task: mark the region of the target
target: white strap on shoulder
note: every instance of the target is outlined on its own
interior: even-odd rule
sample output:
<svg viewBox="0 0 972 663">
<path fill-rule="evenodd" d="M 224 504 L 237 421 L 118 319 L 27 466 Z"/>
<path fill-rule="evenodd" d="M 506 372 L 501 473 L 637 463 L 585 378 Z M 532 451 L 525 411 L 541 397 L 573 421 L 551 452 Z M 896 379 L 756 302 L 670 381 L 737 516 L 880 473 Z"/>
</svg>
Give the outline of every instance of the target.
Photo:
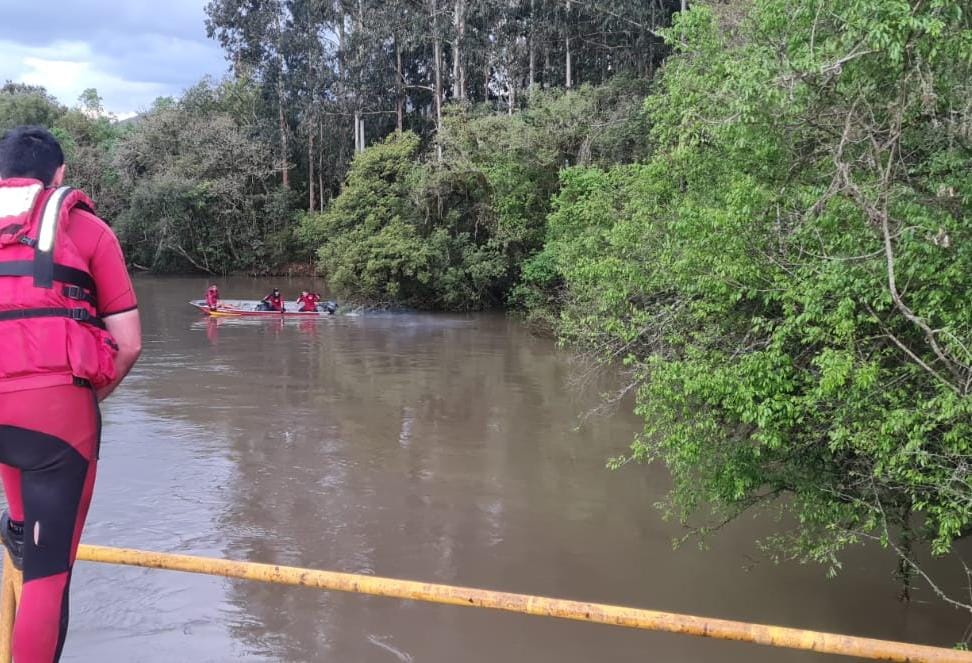
<svg viewBox="0 0 972 663">
<path fill-rule="evenodd" d="M 72 187 L 62 186 L 57 189 L 50 197 L 46 203 L 43 211 L 37 243 L 37 250 L 43 252 L 50 252 L 52 248 L 56 232 L 56 228 L 63 202 L 66 196 L 72 191 Z"/>
</svg>

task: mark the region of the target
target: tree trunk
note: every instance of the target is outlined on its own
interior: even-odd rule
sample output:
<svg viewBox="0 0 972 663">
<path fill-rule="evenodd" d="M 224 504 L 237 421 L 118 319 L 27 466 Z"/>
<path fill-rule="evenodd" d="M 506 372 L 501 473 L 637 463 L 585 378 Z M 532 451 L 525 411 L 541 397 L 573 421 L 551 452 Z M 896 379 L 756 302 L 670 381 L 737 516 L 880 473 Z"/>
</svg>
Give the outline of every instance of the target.
<svg viewBox="0 0 972 663">
<path fill-rule="evenodd" d="M 437 135 L 441 133 L 442 123 L 442 73 L 441 40 L 438 29 L 437 12 L 436 2 L 433 2 L 431 15 L 433 39 L 434 75 L 435 114 L 436 120 L 436 131 Z M 437 143 L 437 151 L 438 157 L 441 161 L 442 155 L 441 144 Z"/>
<path fill-rule="evenodd" d="M 395 39 L 396 61 L 397 85 L 396 113 L 397 117 L 396 129 L 399 134 L 403 131 L 404 115 L 405 90 L 403 68 L 403 59 L 400 44 L 397 35 Z"/>
<path fill-rule="evenodd" d="M 314 162 L 314 131 L 312 126 L 308 133 L 308 193 L 309 197 L 308 202 L 308 212 L 314 212 L 316 206 L 315 193 Z"/>
<path fill-rule="evenodd" d="M 901 522 L 901 532 L 899 536 L 899 548 L 898 553 L 899 557 L 895 574 L 901 588 L 898 597 L 901 602 L 910 602 L 911 595 L 910 591 L 914 573 L 911 560 L 913 549 L 914 534 L 910 522 L 912 511 L 907 507 L 902 509 Z"/>
<path fill-rule="evenodd" d="M 569 90 L 572 86 L 572 58 L 570 34 L 570 0 L 565 0 L 566 17 L 564 26 L 565 30 L 565 87 Z"/>
<path fill-rule="evenodd" d="M 650 35 L 648 45 L 647 77 L 650 78 L 653 76 L 655 55 L 655 40 L 653 35 Z M 650 26 L 653 31 L 656 27 L 656 6 L 653 1 L 650 7 Z"/>
<path fill-rule="evenodd" d="M 489 102 L 489 94 L 491 78 L 491 69 L 492 63 L 491 54 L 487 56 L 485 65 L 484 80 L 484 96 L 483 100 L 485 104 Z"/>
<path fill-rule="evenodd" d="M 357 152 L 363 152 L 365 148 L 365 135 L 364 118 L 360 114 L 361 98 L 360 89 L 355 91 L 355 104 L 357 108 L 355 112 L 356 124 L 356 130 Z M 358 8 L 356 24 L 356 29 L 359 35 L 364 34 L 364 19 L 363 0 L 358 0 Z M 359 45 L 358 53 L 359 57 L 359 64 L 363 59 L 363 52 L 365 48 L 364 42 L 359 37 L 358 41 Z"/>
<path fill-rule="evenodd" d="M 319 139 L 318 162 L 318 187 L 320 211 L 324 212 L 324 136 L 323 121 L 319 125 Z"/>
<path fill-rule="evenodd" d="M 572 56 L 570 48 L 570 39 L 569 35 L 565 38 L 566 56 L 566 65 L 565 86 L 568 90 L 572 88 Z"/>
<path fill-rule="evenodd" d="M 441 133 L 442 123 L 442 88 L 441 65 L 441 44 L 437 35 L 433 41 L 435 65 L 434 64 L 435 76 L 435 105 L 436 131 L 437 135 Z M 442 156 L 441 145 L 439 145 L 437 150 L 440 161 Z"/>
<path fill-rule="evenodd" d="M 685 12 L 688 8 L 687 4 L 687 0 L 681 0 L 681 12 Z"/>
<path fill-rule="evenodd" d="M 546 74 L 551 71 L 550 50 L 549 52 L 549 47 L 544 49 L 544 76 L 542 76 L 542 87 L 548 87 L 547 81 Z"/>
<path fill-rule="evenodd" d="M 460 100 L 466 100 L 467 96 L 466 73 L 465 61 L 460 62 L 460 67 L 459 71 L 460 75 Z M 465 33 L 465 26 L 463 23 L 462 32 L 464 36 Z"/>
<path fill-rule="evenodd" d="M 465 0 L 455 0 L 454 11 L 454 21 L 455 41 L 453 51 L 453 97 L 458 100 L 466 99 L 465 67 L 462 55 L 464 47 L 465 30 L 466 26 L 465 13 Z"/>
<path fill-rule="evenodd" d="M 461 18 L 461 0 L 455 0 L 453 17 L 454 39 L 452 53 L 453 57 L 452 68 L 452 97 L 457 100 L 460 99 L 460 89 L 459 72 L 461 56 L 461 47 L 459 33 Z"/>
<path fill-rule="evenodd" d="M 536 46 L 535 9 L 535 0 L 530 0 L 529 21 L 530 25 L 528 34 L 529 44 L 529 65 L 528 88 L 532 89 L 536 81 Z"/>
<path fill-rule="evenodd" d="M 530 46 L 529 61 L 529 77 L 528 88 L 534 88 L 536 81 L 535 73 L 536 63 L 536 54 L 532 42 Z"/>
<path fill-rule="evenodd" d="M 281 140 L 281 161 L 280 166 L 282 173 L 282 185 L 285 189 L 289 189 L 289 166 L 288 162 L 289 148 L 287 130 L 283 104 L 283 93 L 282 84 L 278 82 L 278 121 Z"/>
<path fill-rule="evenodd" d="M 280 132 L 281 146 L 281 159 L 282 185 L 285 189 L 289 189 L 289 166 L 288 162 L 289 154 L 288 134 L 284 108 L 284 91 L 282 79 L 284 67 L 283 58 L 281 52 L 281 43 L 282 29 L 278 15 L 276 24 L 277 32 L 277 70 L 278 120 L 278 127 Z"/>
<path fill-rule="evenodd" d="M 341 11 L 339 15 L 340 17 L 337 23 L 338 47 L 339 54 L 337 60 L 338 75 L 337 82 L 338 91 L 337 96 L 342 103 L 340 107 L 342 111 L 347 109 L 347 90 L 344 79 L 345 67 L 346 22 L 346 15 Z M 340 153 L 343 160 L 346 144 L 340 140 Z M 356 122 L 355 125 L 355 152 L 357 147 L 357 143 Z M 341 8 L 340 1 L 337 8 Z"/>
<path fill-rule="evenodd" d="M 338 36 L 338 48 L 340 55 L 338 59 L 338 75 L 340 80 L 343 76 L 344 72 L 344 68 L 343 64 L 344 60 L 345 42 L 345 25 L 346 17 L 342 12 L 337 28 Z"/>
</svg>

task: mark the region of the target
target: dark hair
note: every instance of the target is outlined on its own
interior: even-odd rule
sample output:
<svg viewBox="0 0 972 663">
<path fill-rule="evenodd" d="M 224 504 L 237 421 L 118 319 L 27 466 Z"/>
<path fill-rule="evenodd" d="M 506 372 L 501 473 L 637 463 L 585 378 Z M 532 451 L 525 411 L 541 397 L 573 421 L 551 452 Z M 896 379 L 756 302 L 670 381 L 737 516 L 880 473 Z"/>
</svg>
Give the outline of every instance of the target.
<svg viewBox="0 0 972 663">
<path fill-rule="evenodd" d="M 36 126 L 20 126 L 6 132 L 0 140 L 0 178 L 22 177 L 40 180 L 46 186 L 50 186 L 56 172 L 64 163 L 64 155 L 61 147 L 56 138 L 46 129 Z"/>
</svg>

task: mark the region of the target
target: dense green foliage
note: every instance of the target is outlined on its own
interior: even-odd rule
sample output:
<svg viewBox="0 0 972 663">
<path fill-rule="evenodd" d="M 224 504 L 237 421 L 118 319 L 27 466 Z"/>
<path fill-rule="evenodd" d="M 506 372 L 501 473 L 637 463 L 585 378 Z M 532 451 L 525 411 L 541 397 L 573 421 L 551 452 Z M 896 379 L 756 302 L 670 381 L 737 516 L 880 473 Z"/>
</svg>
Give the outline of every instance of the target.
<svg viewBox="0 0 972 663">
<path fill-rule="evenodd" d="M 74 185 L 81 188 L 97 199 L 100 211 L 111 218 L 123 208 L 122 196 L 117 183 L 117 176 L 111 165 L 111 154 L 117 139 L 125 130 L 115 125 L 100 110 L 101 101 L 94 89 L 86 90 L 72 109 L 63 106 L 42 88 L 7 82 L 0 90 L 0 133 L 10 128 L 22 125 L 36 125 L 48 127 L 59 138 L 70 166 L 69 178 Z"/>
<path fill-rule="evenodd" d="M 325 213 L 304 219 L 302 234 L 308 242 L 323 246 L 319 251 L 321 263 L 332 285 L 350 296 L 385 303 L 401 301 L 410 304 L 423 303 L 436 297 L 432 273 L 448 238 L 445 232 L 424 233 L 420 217 L 410 197 L 411 181 L 418 175 L 412 169 L 419 142 L 413 133 L 390 136 L 387 141 L 360 154 L 353 164 L 345 188 Z"/>
<path fill-rule="evenodd" d="M 955 3 L 846 2 L 821 13 L 816 3 L 758 0 L 736 25 L 700 6 L 680 18 L 669 34 L 677 48 L 647 104 L 654 154 L 643 166 L 566 170 L 550 216 L 547 246 L 526 266 L 525 292 L 537 317 L 556 320 L 560 334 L 606 363 L 621 359 L 629 369 L 646 430 L 634 445 L 631 459 L 666 461 L 675 479 L 671 508 L 686 519 L 709 509 L 718 522 L 752 508 L 774 505 L 794 515 L 776 550 L 839 565 L 837 552 L 850 542 L 873 537 L 898 550 L 906 579 L 917 567 L 910 548 L 920 539 L 942 555 L 972 529 L 972 354 L 972 234 L 972 25 Z M 961 588 L 945 588 L 961 601 Z"/>
<path fill-rule="evenodd" d="M 265 270 L 286 261 L 291 216 L 286 193 L 278 189 L 256 126 L 260 102 L 253 86 L 243 81 L 215 86 L 204 82 L 191 89 L 177 102 L 162 101 L 133 128 L 117 148 L 114 160 L 128 203 L 118 222 L 118 232 L 131 261 L 157 271 L 185 271 L 195 269 L 212 272 L 250 269 Z"/>
<path fill-rule="evenodd" d="M 393 134 L 385 143 L 371 147 L 356 156 L 345 187 L 324 213 L 304 215 L 301 236 L 309 245 L 319 246 L 320 269 L 343 298 L 371 304 L 396 304 L 433 309 L 470 310 L 502 306 L 511 288 L 519 281 L 522 263 L 542 247 L 550 199 L 559 187 L 558 173 L 565 163 L 611 163 L 644 150 L 646 129 L 640 120 L 638 83 L 619 78 L 609 85 L 561 93 L 534 92 L 525 111 L 509 117 L 473 109 L 454 108 L 446 117 L 436 144 L 425 154 L 414 133 Z"/>
<path fill-rule="evenodd" d="M 159 272 L 256 270 L 265 271 L 307 255 L 293 236 L 294 199 L 291 193 L 280 188 L 266 154 L 270 151 L 263 137 L 262 104 L 258 90 L 250 81 L 240 80 L 217 85 L 205 80 L 186 92 L 180 100 L 159 99 L 151 110 L 130 123 L 116 123 L 105 113 L 96 91 L 87 89 L 74 108 L 65 108 L 39 88 L 8 83 L 0 91 L 0 131 L 26 123 L 50 127 L 65 148 L 69 183 L 89 193 L 96 202 L 98 213 L 114 226 L 131 263 Z"/>
</svg>

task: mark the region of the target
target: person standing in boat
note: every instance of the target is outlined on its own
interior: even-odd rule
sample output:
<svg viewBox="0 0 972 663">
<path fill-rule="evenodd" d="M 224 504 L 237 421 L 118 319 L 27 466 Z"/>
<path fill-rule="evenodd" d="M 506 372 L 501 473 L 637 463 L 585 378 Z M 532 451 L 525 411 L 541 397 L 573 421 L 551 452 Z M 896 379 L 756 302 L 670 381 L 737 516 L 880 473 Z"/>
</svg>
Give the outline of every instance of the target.
<svg viewBox="0 0 972 663">
<path fill-rule="evenodd" d="M 219 309 L 219 293 L 218 288 L 215 284 L 209 285 L 206 295 L 206 301 L 208 308 L 212 311 Z"/>
<path fill-rule="evenodd" d="M 312 293 L 305 290 L 301 294 L 297 301 L 299 305 L 299 312 L 318 312 L 318 305 L 321 300 L 320 294 Z"/>
<path fill-rule="evenodd" d="M 39 127 L 17 127 L 0 136 L 0 332 L 8 351 L 0 354 L 0 475 L 9 508 L 0 517 L 0 536 L 14 565 L 23 571 L 22 595 L 14 624 L 12 650 L 16 663 L 54 663 L 60 659 L 68 624 L 68 596 L 72 569 L 93 491 L 101 437 L 99 404 L 121 383 L 141 353 L 141 328 L 136 299 L 119 241 L 106 223 L 94 215 L 92 201 L 80 191 L 61 186 L 65 172 L 63 150 L 51 132 Z"/>
<path fill-rule="evenodd" d="M 267 307 L 266 310 L 283 312 L 285 309 L 283 299 L 278 289 L 274 288 L 267 296 L 263 298 L 262 303 Z"/>
</svg>

